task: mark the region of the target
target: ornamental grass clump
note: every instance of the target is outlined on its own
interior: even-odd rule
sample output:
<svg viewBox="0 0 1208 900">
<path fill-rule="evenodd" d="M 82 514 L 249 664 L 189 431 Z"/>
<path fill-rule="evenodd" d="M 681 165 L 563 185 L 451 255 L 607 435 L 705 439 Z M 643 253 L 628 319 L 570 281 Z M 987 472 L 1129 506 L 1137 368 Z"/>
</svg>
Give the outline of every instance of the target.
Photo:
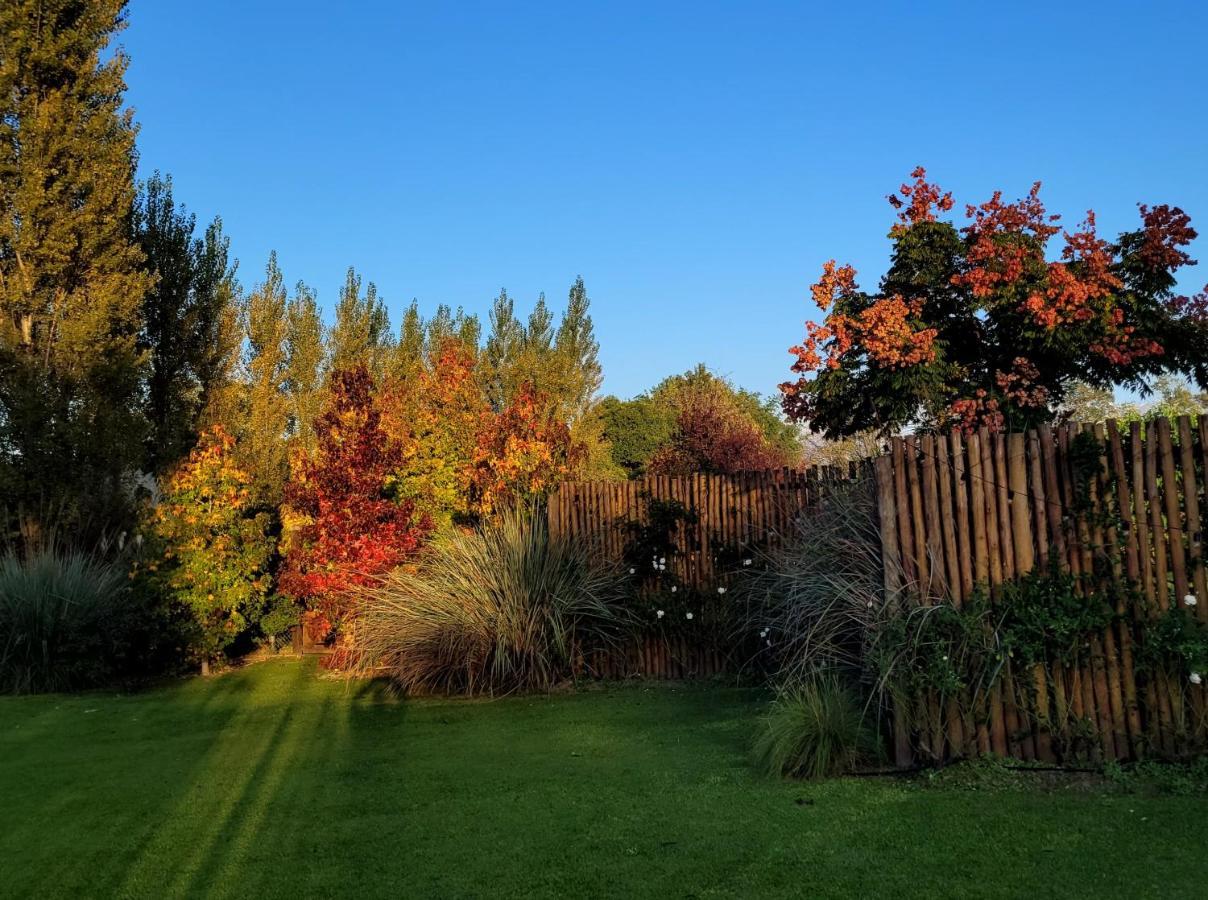
<svg viewBox="0 0 1208 900">
<path fill-rule="evenodd" d="M 583 543 L 552 538 L 543 515 L 529 509 L 505 510 L 472 533 L 455 532 L 439 535 L 414 563 L 399 567 L 373 584 L 355 588 L 352 606 L 356 609 L 353 672 L 387 676 L 402 690 L 421 693 L 496 694 L 547 689 L 572 675 L 578 654 L 618 639 L 626 628 L 629 585 L 619 569 L 596 560 Z"/>
<path fill-rule="evenodd" d="M 851 773 L 861 761 L 874 755 L 877 747 L 875 729 L 868 725 L 859 695 L 835 672 L 817 672 L 804 679 L 783 685 L 760 722 L 754 750 L 759 764 L 771 775 L 810 779 L 818 779 Z"/>
<path fill-rule="evenodd" d="M 821 501 L 797 519 L 779 547 L 761 556 L 758 566 L 742 569 L 736 592 L 745 609 L 742 639 L 758 641 L 761 662 L 772 669 L 781 683 L 801 681 L 819 669 L 838 668 L 854 674 L 865 669 L 868 643 L 885 613 L 884 571 L 874 495 L 868 479 L 829 485 Z"/>
<path fill-rule="evenodd" d="M 11 550 L 0 557 L 0 690 L 9 693 L 28 693 L 74 689 L 99 685 L 115 675 L 128 652 L 127 639 L 133 604 L 126 568 L 83 551 L 40 547 L 19 555 Z"/>
</svg>

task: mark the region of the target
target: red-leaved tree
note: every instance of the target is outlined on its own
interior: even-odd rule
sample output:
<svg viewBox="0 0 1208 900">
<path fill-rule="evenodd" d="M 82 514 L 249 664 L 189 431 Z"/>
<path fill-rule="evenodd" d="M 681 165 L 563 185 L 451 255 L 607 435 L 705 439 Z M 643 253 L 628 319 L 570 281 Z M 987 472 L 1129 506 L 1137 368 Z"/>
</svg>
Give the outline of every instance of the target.
<svg viewBox="0 0 1208 900">
<path fill-rule="evenodd" d="M 649 470 L 652 474 L 675 475 L 698 473 L 731 474 L 772 469 L 792 465 L 795 461 L 790 453 L 771 444 L 756 422 L 738 406 L 720 381 L 710 381 L 687 386 L 679 391 L 677 402 L 679 408 L 670 440 L 657 450 L 650 461 Z"/>
<path fill-rule="evenodd" d="M 381 416 L 374 399 L 372 378 L 364 366 L 332 373 L 329 407 L 315 424 L 317 451 L 312 459 L 303 459 L 286 491 L 285 523 L 289 534 L 284 567 L 280 580 L 281 591 L 303 601 L 336 628 L 348 613 L 347 588 L 366 584 L 402 562 L 419 548 L 430 530 L 428 518 L 416 514 L 413 502 L 395 500 L 387 486 L 402 461 L 402 447 L 381 428 Z"/>
</svg>

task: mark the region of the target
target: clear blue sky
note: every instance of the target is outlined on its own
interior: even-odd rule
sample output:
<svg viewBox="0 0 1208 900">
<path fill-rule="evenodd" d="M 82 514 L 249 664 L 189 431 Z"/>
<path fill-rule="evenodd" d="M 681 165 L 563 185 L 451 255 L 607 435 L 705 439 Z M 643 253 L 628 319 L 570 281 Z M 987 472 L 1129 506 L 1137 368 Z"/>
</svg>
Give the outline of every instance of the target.
<svg viewBox="0 0 1208 900">
<path fill-rule="evenodd" d="M 132 57 L 128 96 L 140 123 L 141 169 L 171 172 L 179 195 L 203 220 L 222 214 L 247 286 L 260 279 L 269 249 L 277 248 L 287 281 L 306 280 L 330 313 L 348 264 L 379 285 L 396 321 L 413 296 L 428 313 L 441 301 L 484 314 L 502 285 L 525 311 L 541 290 L 559 306 L 576 274 L 587 280 L 609 391 L 626 397 L 700 361 L 760 392 L 774 392 L 809 314 L 808 286 L 826 259 L 850 260 L 870 287 L 886 266 L 891 211 L 884 199 L 918 163 L 956 196 L 959 209 L 1001 187 L 1013 199 L 1040 178 L 1049 207 L 1074 223 L 1092 206 L 1106 234 L 1134 225 L 1137 201 L 1182 205 L 1203 232 L 1192 253 L 1205 260 L 1182 285 L 1194 291 L 1208 280 L 1208 13 L 1197 3 L 889 4 L 841 3 L 446 3 L 133 0 L 123 43 Z"/>
</svg>

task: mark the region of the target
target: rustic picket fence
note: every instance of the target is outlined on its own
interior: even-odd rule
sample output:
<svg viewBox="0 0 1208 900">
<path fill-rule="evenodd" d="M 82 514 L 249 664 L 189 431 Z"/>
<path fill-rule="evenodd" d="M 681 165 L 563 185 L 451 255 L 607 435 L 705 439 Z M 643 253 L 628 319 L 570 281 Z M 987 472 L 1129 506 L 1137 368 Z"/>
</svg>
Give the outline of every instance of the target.
<svg viewBox="0 0 1208 900">
<path fill-rule="evenodd" d="M 1069 761 L 1071 734 L 1077 734 L 1093 759 L 1134 759 L 1153 748 L 1172 755 L 1205 743 L 1205 689 L 1138 666 L 1136 642 L 1144 640 L 1144 625 L 1191 593 L 1200 599 L 1194 610 L 1201 621 L 1208 615 L 1201 510 L 1206 510 L 1205 473 L 1208 469 L 1208 417 L 1180 418 L 1173 427 L 1168 419 L 1130 424 L 1125 433 L 1116 424 L 1043 427 L 1025 433 L 925 435 L 894 439 L 890 452 L 874 461 L 885 566 L 885 590 L 890 601 L 928 605 L 947 600 L 958 607 L 987 585 L 993 604 L 1003 583 L 1053 562 L 1062 570 L 1080 575 L 1079 591 L 1116 597 L 1117 619 L 1071 663 L 1046 662 L 1023 670 L 1009 661 L 989 693 L 988 716 L 975 721 L 958 700 L 951 700 L 941 733 L 919 733 L 904 710 L 895 711 L 895 755 L 902 766 L 916 758 L 949 759 L 984 752 L 1041 762 Z M 1072 449 L 1079 433 L 1088 432 L 1101 454 L 1088 474 Z"/>
<path fill-rule="evenodd" d="M 699 474 L 676 476 L 649 476 L 625 482 L 588 481 L 563 483 L 552 493 L 547 507 L 551 535 L 586 541 L 611 558 L 623 557 L 633 526 L 648 523 L 649 499 L 678 502 L 694 514 L 694 520 L 683 524 L 676 539 L 681 553 L 668 562 L 675 576 L 687 587 L 706 590 L 725 575 L 718 561 L 719 550 L 726 547 L 734 551 L 775 545 L 789 530 L 797 514 L 817 503 L 825 483 L 855 477 L 858 466 L 842 467 L 814 467 L 807 470 L 780 469 L 731 475 Z"/>
<path fill-rule="evenodd" d="M 780 542 L 799 513 L 817 503 L 825 484 L 855 476 L 858 466 L 845 468 L 815 467 L 808 470 L 784 469 L 728 475 L 649 476 L 626 482 L 570 482 L 560 485 L 550 496 L 547 511 L 551 534 L 587 542 L 598 552 L 615 560 L 623 557 L 635 526 L 649 523 L 650 500 L 679 502 L 693 517 L 679 525 L 675 539 L 679 552 L 668 560 L 669 571 L 687 590 L 710 591 L 729 578 L 724 561 L 756 548 L 769 549 Z M 584 661 L 582 672 L 607 679 L 635 677 L 666 679 L 710 677 L 736 671 L 744 662 L 741 647 L 719 648 L 684 637 L 646 634 L 629 643 Z"/>
</svg>

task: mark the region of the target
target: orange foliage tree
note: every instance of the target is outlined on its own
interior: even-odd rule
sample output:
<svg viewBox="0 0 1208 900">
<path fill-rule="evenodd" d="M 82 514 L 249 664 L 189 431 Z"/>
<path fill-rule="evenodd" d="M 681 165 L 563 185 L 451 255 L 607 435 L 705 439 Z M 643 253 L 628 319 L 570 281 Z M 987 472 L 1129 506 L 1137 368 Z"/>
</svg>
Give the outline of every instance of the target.
<svg viewBox="0 0 1208 900">
<path fill-rule="evenodd" d="M 1141 390 L 1155 377 L 1173 370 L 1208 385 L 1208 291 L 1189 298 L 1176 292 L 1176 270 L 1193 263 L 1184 248 L 1197 236 L 1186 213 L 1176 207 L 1140 205 L 1141 226 L 1109 242 L 1098 235 L 1092 211 L 1076 229 L 1063 230 L 1041 201 L 1038 182 L 1023 199 L 1008 204 L 999 191 L 983 204 L 966 206 L 967 224 L 960 228 L 938 217 L 953 208 L 953 197 L 928 180 L 921 166 L 888 202 L 900 212 L 889 234 L 893 244 L 891 266 L 875 292 L 860 291 L 853 267 L 829 261 L 810 293 L 824 320 L 807 322 L 804 341 L 790 349 L 796 379 L 780 385 L 785 413 L 833 439 L 873 429 L 889 433 L 907 425 L 1021 428 L 1052 418 L 1068 387 L 1077 380 L 1099 386 L 1122 384 Z M 1050 259 L 1049 244 L 1061 233 L 1060 255 Z"/>
<path fill-rule="evenodd" d="M 528 384 L 523 384 L 506 408 L 492 418 L 480 434 L 477 443 L 471 493 L 471 505 L 478 515 L 487 516 L 505 503 L 520 502 L 545 495 L 558 481 L 565 479 L 572 470 L 582 450 L 574 445 L 567 425 L 556 418 L 547 397 Z"/>
</svg>

